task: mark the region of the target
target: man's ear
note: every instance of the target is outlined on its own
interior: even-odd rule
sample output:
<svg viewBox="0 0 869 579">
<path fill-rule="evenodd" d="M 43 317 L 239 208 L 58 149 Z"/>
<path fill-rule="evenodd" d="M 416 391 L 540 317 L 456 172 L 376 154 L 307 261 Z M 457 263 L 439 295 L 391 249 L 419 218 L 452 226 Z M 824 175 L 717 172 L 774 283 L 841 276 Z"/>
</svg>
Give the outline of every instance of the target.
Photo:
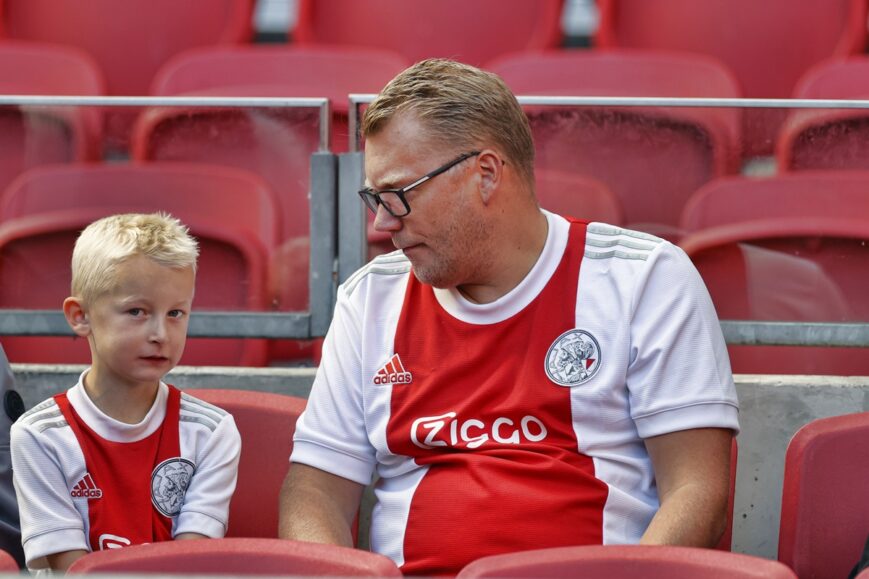
<svg viewBox="0 0 869 579">
<path fill-rule="evenodd" d="M 478 157 L 477 162 L 481 174 L 480 191 L 483 203 L 488 205 L 491 201 L 502 179 L 504 163 L 500 156 L 491 149 L 487 149 L 482 151 Z"/>
<path fill-rule="evenodd" d="M 65 318 L 76 335 L 83 337 L 87 337 L 90 333 L 90 326 L 88 314 L 81 299 L 74 297 L 67 297 L 63 303 L 63 310 Z"/>
</svg>

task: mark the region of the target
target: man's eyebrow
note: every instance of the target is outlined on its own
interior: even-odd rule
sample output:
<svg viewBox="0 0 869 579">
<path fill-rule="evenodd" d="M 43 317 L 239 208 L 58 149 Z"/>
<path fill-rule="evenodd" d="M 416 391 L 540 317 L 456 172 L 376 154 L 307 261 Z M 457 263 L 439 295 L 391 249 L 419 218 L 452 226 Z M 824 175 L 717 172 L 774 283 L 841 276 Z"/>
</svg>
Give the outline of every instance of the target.
<svg viewBox="0 0 869 579">
<path fill-rule="evenodd" d="M 366 179 L 369 188 L 376 190 L 397 189 L 405 185 L 397 185 L 397 183 L 402 183 L 407 184 L 411 183 L 414 177 L 407 177 L 403 178 L 394 174 L 388 176 L 378 184 L 377 188 Z"/>
</svg>

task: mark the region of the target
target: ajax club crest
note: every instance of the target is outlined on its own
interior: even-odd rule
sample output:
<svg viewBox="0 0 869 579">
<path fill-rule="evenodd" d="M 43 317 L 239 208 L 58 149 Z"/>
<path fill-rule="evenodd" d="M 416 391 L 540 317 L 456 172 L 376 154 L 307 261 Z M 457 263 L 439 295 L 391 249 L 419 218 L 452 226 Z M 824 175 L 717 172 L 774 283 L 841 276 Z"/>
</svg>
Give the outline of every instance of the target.
<svg viewBox="0 0 869 579">
<path fill-rule="evenodd" d="M 180 513 L 185 494 L 195 469 L 194 463 L 189 460 L 178 457 L 163 461 L 153 471 L 151 481 L 151 496 L 153 505 L 165 516 L 172 517 Z"/>
<path fill-rule="evenodd" d="M 557 384 L 568 387 L 577 386 L 590 380 L 598 371 L 601 361 L 601 354 L 598 342 L 589 332 L 578 329 L 572 329 L 560 335 L 553 343 L 548 350 L 545 362 L 545 370 L 549 378 Z"/>
</svg>

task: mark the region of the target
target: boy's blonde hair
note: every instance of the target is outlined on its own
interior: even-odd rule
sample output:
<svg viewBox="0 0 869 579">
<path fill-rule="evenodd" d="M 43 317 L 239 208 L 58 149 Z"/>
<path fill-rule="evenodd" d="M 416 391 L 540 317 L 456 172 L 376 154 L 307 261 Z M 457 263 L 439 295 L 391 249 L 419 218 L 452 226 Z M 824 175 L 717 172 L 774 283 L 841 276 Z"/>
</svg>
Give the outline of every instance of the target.
<svg viewBox="0 0 869 579">
<path fill-rule="evenodd" d="M 516 98 L 501 78 L 494 74 L 462 63 L 445 59 L 429 59 L 417 63 L 400 73 L 383 89 L 365 111 L 361 125 L 362 136 L 368 137 L 376 135 L 397 115 L 406 111 L 413 113 L 423 122 L 433 137 L 460 150 L 469 151 L 494 144 L 518 170 L 528 184 L 533 187 L 535 151 L 528 119 Z"/>
<path fill-rule="evenodd" d="M 197 241 L 189 234 L 189 229 L 177 219 L 165 213 L 147 214 L 120 214 L 99 219 L 85 228 L 77 239 L 72 256 L 72 295 L 81 299 L 87 303 L 110 291 L 115 284 L 116 269 L 118 264 L 136 255 L 146 256 L 161 265 L 173 268 L 192 267 L 195 274 L 199 250 Z"/>
</svg>

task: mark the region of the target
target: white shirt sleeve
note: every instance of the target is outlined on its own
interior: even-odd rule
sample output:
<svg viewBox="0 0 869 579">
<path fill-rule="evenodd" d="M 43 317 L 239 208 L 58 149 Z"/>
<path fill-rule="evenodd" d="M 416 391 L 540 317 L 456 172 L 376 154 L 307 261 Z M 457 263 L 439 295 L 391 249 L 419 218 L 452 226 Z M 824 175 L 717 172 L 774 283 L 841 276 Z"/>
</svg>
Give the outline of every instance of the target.
<svg viewBox="0 0 869 579">
<path fill-rule="evenodd" d="M 361 316 L 342 286 L 339 291 L 333 320 L 324 342 L 322 362 L 318 369 L 307 405 L 297 424 L 291 461 L 306 464 L 364 485 L 370 484 L 376 463 L 375 451 L 367 435 L 361 379 L 362 346 Z"/>
<path fill-rule="evenodd" d="M 205 443 L 197 450 L 195 471 L 186 492 L 181 511 L 174 522 L 172 535 L 191 532 L 205 535 L 212 538 L 222 538 L 227 531 L 230 500 L 236 486 L 241 447 L 241 438 L 232 416 L 227 413 L 222 418 Z"/>
<path fill-rule="evenodd" d="M 714 307 L 699 273 L 682 250 L 669 243 L 661 243 L 652 253 L 643 274 L 638 279 L 632 303 L 631 354 L 627 375 L 631 412 L 641 438 L 646 438 L 680 430 L 707 427 L 729 428 L 738 433 L 738 403 L 725 343 Z"/>
<path fill-rule="evenodd" d="M 41 436 L 34 428 L 19 421 L 11 427 L 11 454 L 13 469 L 13 480 L 17 496 L 22 526 L 22 540 L 28 568 L 47 567 L 46 555 L 73 550 L 90 550 L 81 514 L 76 508 L 70 496 L 66 479 L 58 459 L 59 455 L 77 452 L 77 448 L 56 449 L 50 447 L 47 439 Z"/>
</svg>

